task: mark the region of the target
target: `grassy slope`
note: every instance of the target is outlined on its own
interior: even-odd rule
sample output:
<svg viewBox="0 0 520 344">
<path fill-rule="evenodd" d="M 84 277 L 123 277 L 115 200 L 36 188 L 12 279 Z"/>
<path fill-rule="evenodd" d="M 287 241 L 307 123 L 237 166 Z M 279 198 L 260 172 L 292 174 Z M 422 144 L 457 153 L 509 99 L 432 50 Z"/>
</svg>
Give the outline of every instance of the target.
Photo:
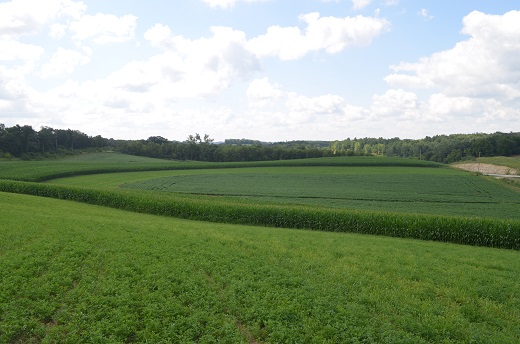
<svg viewBox="0 0 520 344">
<path fill-rule="evenodd" d="M 214 342 L 217 338 L 224 342 L 377 342 L 398 343 L 456 342 L 503 343 L 520 341 L 520 254 L 512 251 L 359 235 L 275 229 L 194 222 L 126 212 L 70 202 L 0 192 L 0 342 L 95 342 L 170 341 L 181 342 Z"/>
<path fill-rule="evenodd" d="M 513 157 L 483 157 L 476 160 L 482 163 L 491 164 L 497 165 L 506 166 L 507 166 L 517 170 L 518 171 L 520 171 L 520 156 L 517 156 Z"/>
</svg>

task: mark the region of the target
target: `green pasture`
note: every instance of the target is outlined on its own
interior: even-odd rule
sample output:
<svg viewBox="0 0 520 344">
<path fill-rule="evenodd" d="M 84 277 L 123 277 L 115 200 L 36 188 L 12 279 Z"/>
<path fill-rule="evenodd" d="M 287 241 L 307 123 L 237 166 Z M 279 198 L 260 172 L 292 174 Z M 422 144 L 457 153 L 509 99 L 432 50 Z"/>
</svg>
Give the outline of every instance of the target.
<svg viewBox="0 0 520 344">
<path fill-rule="evenodd" d="M 0 192 L 0 343 L 129 343 L 136 342 L 215 343 L 515 343 L 520 341 L 520 255 L 515 251 L 354 234 L 254 227 L 183 220 L 124 211 L 74 202 Z"/>
</svg>

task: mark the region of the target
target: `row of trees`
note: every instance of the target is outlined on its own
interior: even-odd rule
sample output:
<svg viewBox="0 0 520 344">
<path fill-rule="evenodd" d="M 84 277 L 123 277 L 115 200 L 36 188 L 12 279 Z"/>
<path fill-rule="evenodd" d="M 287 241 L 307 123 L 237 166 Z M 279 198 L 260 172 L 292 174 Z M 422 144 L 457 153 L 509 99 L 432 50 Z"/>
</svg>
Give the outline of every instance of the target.
<svg viewBox="0 0 520 344">
<path fill-rule="evenodd" d="M 481 156 L 503 156 L 520 155 L 520 133 L 508 133 L 439 135 L 416 140 L 394 138 L 390 139 L 376 138 L 347 139 L 340 141 L 293 141 L 269 143 L 245 139 L 228 139 L 222 144 L 214 144 L 209 135 L 190 135 L 184 142 L 172 141 L 160 136 L 152 136 L 145 140 L 117 140 L 103 138 L 99 135 L 94 137 L 88 135 L 77 130 L 42 127 L 37 132 L 30 125 L 7 127 L 0 123 L 0 157 L 13 157 L 32 158 L 50 154 L 81 149 L 110 147 L 115 150 L 128 154 L 168 159 L 223 162 L 234 161 L 252 161 L 290 159 L 350 155 L 376 155 L 396 157 L 408 157 L 438 162 L 449 163 Z"/>
<path fill-rule="evenodd" d="M 151 137 L 146 140 L 134 141 L 120 141 L 117 145 L 117 150 L 123 153 L 128 154 L 159 158 L 182 160 L 191 160 L 215 162 L 248 161 L 259 161 L 308 158 L 328 156 L 332 156 L 332 152 L 328 149 L 324 149 L 309 147 L 304 145 L 296 147 L 287 147 L 286 143 L 274 144 L 231 144 L 227 143 L 221 144 L 213 144 L 213 140 L 206 134 L 203 139 L 197 134 L 194 136 L 190 135 L 186 141 L 182 142 L 173 142 L 161 139 L 157 137 Z"/>
<path fill-rule="evenodd" d="M 497 132 L 492 134 L 465 134 L 441 135 L 415 140 L 402 139 L 396 138 L 389 139 L 377 138 L 349 139 L 341 141 L 335 141 L 330 144 L 329 148 L 336 154 L 368 154 L 398 157 L 411 157 L 426 160 L 446 163 L 450 163 L 466 159 L 472 159 L 479 156 L 511 156 L 520 154 L 520 133 L 505 133 Z"/>
<path fill-rule="evenodd" d="M 11 127 L 7 127 L 3 124 L 0 124 L 0 155 L 6 157 L 10 156 L 31 158 L 31 157 L 44 155 L 48 153 L 56 153 L 60 151 L 69 150 L 106 147 L 111 141 L 100 136 L 91 137 L 77 130 L 65 129 L 54 129 L 50 127 L 41 127 L 39 131 L 34 130 L 32 126 L 26 125 L 22 126 L 18 125 Z"/>
</svg>

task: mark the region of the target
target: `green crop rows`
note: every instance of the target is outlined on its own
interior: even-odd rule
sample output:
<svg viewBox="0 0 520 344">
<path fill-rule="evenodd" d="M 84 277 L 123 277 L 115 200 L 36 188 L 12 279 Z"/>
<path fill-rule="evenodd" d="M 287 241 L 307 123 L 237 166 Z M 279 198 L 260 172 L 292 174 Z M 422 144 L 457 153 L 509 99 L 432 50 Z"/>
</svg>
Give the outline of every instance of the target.
<svg viewBox="0 0 520 344">
<path fill-rule="evenodd" d="M 440 166 L 440 164 L 431 162 L 395 158 L 395 159 L 375 157 L 324 158 L 254 162 L 210 163 L 178 161 L 169 161 L 149 158 L 137 157 L 114 153 L 98 153 L 96 154 L 86 154 L 61 160 L 27 161 L 0 161 L 0 179 L 7 179 L 25 181 L 43 181 L 58 178 L 80 175 L 106 173 L 116 173 L 132 171 L 184 170 L 195 169 L 250 167 L 289 166 L 405 166 L 409 167 L 416 166 Z"/>
<path fill-rule="evenodd" d="M 227 174 L 217 173 L 182 175 L 148 179 L 125 184 L 124 188 L 205 195 L 244 197 L 260 201 L 271 200 L 275 202 L 311 204 L 316 206 L 342 208 L 356 208 L 378 210 L 453 215 L 482 216 L 484 210 L 488 217 L 520 219 L 520 198 L 518 193 L 496 184 L 461 171 L 448 169 L 383 167 L 329 168 L 301 167 L 295 174 L 294 168 L 285 168 L 257 169 L 254 174 L 248 169 L 240 169 Z"/>
<path fill-rule="evenodd" d="M 110 159 L 109 153 L 93 159 L 93 165 L 98 169 L 87 169 L 89 156 L 56 163 L 55 171 L 62 171 L 64 166 L 72 170 L 71 174 L 90 174 L 119 164 L 119 170 L 160 169 L 178 169 L 173 171 L 130 173 L 112 173 L 110 179 L 100 175 L 80 178 L 79 187 L 66 185 L 75 179 L 64 179 L 61 185 L 0 180 L 0 191 L 29 194 L 78 201 L 139 212 L 208 221 L 292 228 L 305 228 L 323 231 L 352 232 L 424 239 L 473 245 L 520 249 L 520 222 L 518 216 L 519 195 L 500 184 L 482 179 L 465 172 L 442 168 L 431 168 L 439 165 L 424 164 L 419 161 L 400 159 L 364 158 L 333 158 L 272 162 L 262 162 L 260 167 L 255 164 L 223 164 L 217 169 L 209 169 L 216 164 L 195 164 L 154 160 L 149 163 L 144 159 L 115 154 L 115 162 Z M 25 179 L 47 179 L 62 172 L 53 172 L 46 161 L 40 162 L 47 176 L 35 168 L 32 176 L 27 172 Z M 177 175 L 158 179 L 150 177 L 156 173 Z M 142 189 L 158 189 L 175 192 L 156 192 Z M 123 190 L 116 186 L 126 183 L 127 189 Z"/>
<path fill-rule="evenodd" d="M 172 197 L 158 193 L 127 192 L 63 186 L 12 181 L 0 182 L 0 191 L 35 195 L 77 201 L 139 212 L 206 221 L 291 228 L 305 228 L 323 231 L 352 232 L 423 239 L 474 245 L 520 249 L 520 221 L 477 218 L 434 216 L 377 212 L 338 210 L 285 205 L 258 205 L 251 202 L 241 203 L 228 202 L 218 199 L 184 198 Z"/>
</svg>

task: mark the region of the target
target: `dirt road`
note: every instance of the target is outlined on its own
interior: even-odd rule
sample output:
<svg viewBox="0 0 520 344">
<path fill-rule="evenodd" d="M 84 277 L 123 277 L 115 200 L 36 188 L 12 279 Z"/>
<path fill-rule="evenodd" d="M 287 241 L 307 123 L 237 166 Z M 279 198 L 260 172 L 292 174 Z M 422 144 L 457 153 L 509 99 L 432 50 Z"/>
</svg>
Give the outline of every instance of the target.
<svg viewBox="0 0 520 344">
<path fill-rule="evenodd" d="M 519 175 L 518 171 L 512 168 L 505 166 L 494 165 L 490 164 L 478 163 L 462 163 L 458 164 L 453 164 L 454 167 L 470 171 L 477 172 L 488 175 L 501 175 L 505 176 L 512 175 Z"/>
</svg>

